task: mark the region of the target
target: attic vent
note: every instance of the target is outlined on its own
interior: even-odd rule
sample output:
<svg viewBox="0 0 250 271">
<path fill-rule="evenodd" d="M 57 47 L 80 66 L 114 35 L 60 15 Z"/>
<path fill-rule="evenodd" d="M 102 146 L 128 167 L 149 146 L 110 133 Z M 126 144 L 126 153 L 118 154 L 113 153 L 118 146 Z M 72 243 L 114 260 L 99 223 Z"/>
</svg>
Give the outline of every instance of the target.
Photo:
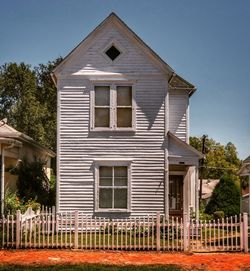
<svg viewBox="0 0 250 271">
<path fill-rule="evenodd" d="M 113 44 L 105 53 L 113 62 L 121 53 Z"/>
</svg>

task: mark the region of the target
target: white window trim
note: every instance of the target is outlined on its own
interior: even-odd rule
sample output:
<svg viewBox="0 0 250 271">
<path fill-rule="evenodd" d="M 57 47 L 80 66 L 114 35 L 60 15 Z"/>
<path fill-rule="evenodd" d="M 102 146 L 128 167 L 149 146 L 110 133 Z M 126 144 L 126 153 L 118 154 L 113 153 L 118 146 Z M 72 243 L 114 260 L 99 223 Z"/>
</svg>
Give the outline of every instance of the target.
<svg viewBox="0 0 250 271">
<path fill-rule="evenodd" d="M 95 170 L 95 212 L 98 213 L 102 212 L 103 213 L 108 212 L 112 212 L 116 213 L 119 212 L 126 213 L 131 212 L 131 164 L 132 160 L 118 158 L 118 159 L 113 158 L 112 160 L 110 159 L 101 160 L 99 159 L 94 160 Z M 102 166 L 126 166 L 128 169 L 127 191 L 127 208 L 123 209 L 121 209 L 99 208 L 99 167 Z"/>
<path fill-rule="evenodd" d="M 106 83 L 108 82 L 101 82 L 99 81 L 95 83 L 93 80 L 92 85 L 90 92 L 90 130 L 93 131 L 112 132 L 117 131 L 122 132 L 120 131 L 129 132 L 135 132 L 136 128 L 136 101 L 135 97 L 136 89 L 134 82 L 129 81 L 123 82 L 117 81 L 119 82 Z M 116 115 L 117 105 L 117 86 L 131 86 L 132 90 L 132 127 L 117 127 Z M 109 86 L 110 88 L 110 123 L 109 127 L 95 127 L 95 87 L 98 86 Z"/>
</svg>

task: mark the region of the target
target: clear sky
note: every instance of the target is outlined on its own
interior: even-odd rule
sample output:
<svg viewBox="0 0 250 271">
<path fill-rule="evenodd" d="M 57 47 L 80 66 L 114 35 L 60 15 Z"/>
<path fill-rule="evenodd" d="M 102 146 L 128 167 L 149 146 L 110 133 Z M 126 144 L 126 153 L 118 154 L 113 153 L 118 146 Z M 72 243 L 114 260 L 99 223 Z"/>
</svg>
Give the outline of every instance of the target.
<svg viewBox="0 0 250 271">
<path fill-rule="evenodd" d="M 34 65 L 52 60 L 59 56 L 64 56 L 70 51 L 92 30 L 113 11 L 131 28 L 179 74 L 196 86 L 198 90 L 191 98 L 191 124 L 191 135 L 200 136 L 205 134 L 224 144 L 230 141 L 235 144 L 242 159 L 250 155 L 250 0 L 211 0 L 207 1 L 195 0 L 96 0 L 7 0 L 0 0 L 0 65 L 6 62 L 23 62 Z"/>
</svg>

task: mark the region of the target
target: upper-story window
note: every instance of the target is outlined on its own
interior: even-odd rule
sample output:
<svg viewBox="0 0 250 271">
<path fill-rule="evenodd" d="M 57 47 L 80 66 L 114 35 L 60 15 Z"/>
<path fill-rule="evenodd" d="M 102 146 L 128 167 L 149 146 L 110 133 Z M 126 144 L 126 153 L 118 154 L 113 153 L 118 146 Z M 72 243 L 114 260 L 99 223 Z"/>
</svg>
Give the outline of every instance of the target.
<svg viewBox="0 0 250 271">
<path fill-rule="evenodd" d="M 107 86 L 103 85 L 99 85 L 94 87 L 93 99 L 92 105 L 93 108 L 92 113 L 91 128 L 94 130 L 130 130 L 134 129 L 135 125 L 135 103 L 133 97 L 133 89 L 131 85 L 111 85 Z"/>
</svg>

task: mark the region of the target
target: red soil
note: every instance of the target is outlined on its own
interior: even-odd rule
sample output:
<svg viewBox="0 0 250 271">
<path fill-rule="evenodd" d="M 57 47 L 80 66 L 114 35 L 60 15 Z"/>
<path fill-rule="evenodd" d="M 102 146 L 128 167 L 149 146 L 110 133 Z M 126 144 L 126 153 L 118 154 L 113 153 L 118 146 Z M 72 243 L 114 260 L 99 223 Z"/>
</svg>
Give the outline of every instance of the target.
<svg viewBox="0 0 250 271">
<path fill-rule="evenodd" d="M 90 263 L 124 265 L 138 265 L 161 264 L 173 264 L 180 265 L 186 269 L 184 270 L 189 270 L 222 271 L 250 271 L 250 254 L 230 253 L 192 254 L 189 255 L 182 253 L 132 252 L 86 251 L 51 250 L 12 250 L 14 251 L 6 250 L 2 250 L 0 253 L 0 264 L 5 265 L 11 264 L 24 265 L 34 265 L 77 264 Z"/>
</svg>

